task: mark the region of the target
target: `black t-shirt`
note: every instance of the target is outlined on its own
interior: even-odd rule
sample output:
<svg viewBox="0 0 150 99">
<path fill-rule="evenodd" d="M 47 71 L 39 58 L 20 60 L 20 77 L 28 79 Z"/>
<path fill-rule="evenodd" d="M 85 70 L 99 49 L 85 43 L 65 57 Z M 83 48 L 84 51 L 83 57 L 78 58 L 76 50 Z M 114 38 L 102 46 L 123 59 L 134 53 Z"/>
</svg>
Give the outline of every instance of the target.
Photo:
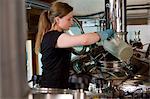
<svg viewBox="0 0 150 99">
<path fill-rule="evenodd" d="M 58 37 L 62 34 L 62 32 L 54 31 L 48 31 L 44 36 L 41 45 L 41 50 L 42 58 L 41 60 L 43 65 L 42 68 L 43 69 L 42 74 L 41 87 L 52 88 L 67 88 L 68 86 L 69 69 L 71 57 L 71 51 L 67 48 L 55 48 L 55 46 L 57 42 Z"/>
</svg>

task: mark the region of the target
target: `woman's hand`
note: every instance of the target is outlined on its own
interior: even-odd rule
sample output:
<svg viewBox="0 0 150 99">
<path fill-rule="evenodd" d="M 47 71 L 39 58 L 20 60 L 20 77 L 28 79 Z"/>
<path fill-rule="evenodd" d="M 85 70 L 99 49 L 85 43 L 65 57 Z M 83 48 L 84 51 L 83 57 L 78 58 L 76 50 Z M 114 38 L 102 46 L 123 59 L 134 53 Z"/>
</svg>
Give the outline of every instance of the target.
<svg viewBox="0 0 150 99">
<path fill-rule="evenodd" d="M 106 40 L 114 36 L 115 32 L 111 29 L 109 29 L 105 30 L 97 33 L 100 35 L 101 40 Z"/>
</svg>

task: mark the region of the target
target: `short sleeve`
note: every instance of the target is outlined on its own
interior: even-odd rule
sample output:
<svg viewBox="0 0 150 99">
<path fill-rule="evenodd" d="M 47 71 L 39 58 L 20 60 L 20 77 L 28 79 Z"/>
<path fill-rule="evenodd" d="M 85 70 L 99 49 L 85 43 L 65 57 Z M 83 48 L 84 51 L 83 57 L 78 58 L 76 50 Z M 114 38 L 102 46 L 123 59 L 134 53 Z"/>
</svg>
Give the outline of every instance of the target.
<svg viewBox="0 0 150 99">
<path fill-rule="evenodd" d="M 57 42 L 58 37 L 63 33 L 61 32 L 55 31 L 51 31 L 49 32 L 48 32 L 44 35 L 42 43 L 43 48 L 44 47 L 49 47 L 54 48 Z"/>
</svg>

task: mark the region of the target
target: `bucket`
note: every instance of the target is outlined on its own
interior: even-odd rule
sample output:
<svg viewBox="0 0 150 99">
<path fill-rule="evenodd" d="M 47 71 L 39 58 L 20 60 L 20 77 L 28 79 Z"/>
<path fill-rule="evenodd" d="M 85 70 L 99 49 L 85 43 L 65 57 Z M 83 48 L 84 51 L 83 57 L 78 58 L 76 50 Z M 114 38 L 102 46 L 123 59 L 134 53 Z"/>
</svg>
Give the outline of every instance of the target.
<svg viewBox="0 0 150 99">
<path fill-rule="evenodd" d="M 131 46 L 126 43 L 126 42 L 121 39 L 116 35 L 115 37 L 109 40 L 105 40 L 102 42 L 104 49 L 111 53 L 113 55 L 117 58 L 121 60 L 121 61 L 125 61 L 129 60 L 132 56 L 133 54 L 133 50 Z"/>
</svg>

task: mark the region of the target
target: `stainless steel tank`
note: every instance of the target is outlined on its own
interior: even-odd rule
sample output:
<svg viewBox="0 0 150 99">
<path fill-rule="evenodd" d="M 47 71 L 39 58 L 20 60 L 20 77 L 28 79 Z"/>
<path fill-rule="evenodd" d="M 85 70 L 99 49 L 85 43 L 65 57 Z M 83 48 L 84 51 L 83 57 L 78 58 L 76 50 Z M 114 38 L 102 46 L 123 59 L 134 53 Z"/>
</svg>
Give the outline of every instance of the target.
<svg viewBox="0 0 150 99">
<path fill-rule="evenodd" d="M 61 89 L 47 88 L 34 88 L 36 89 L 32 89 L 31 93 L 29 94 L 29 98 L 27 99 L 73 99 L 73 95 L 72 92 L 73 94 L 72 90 L 65 89 Z"/>
<path fill-rule="evenodd" d="M 29 94 L 28 99 L 87 99 L 86 96 L 86 95 L 83 89 L 74 90 L 66 89 L 61 89 L 47 88 L 34 88 L 36 89 L 32 89 L 31 93 Z"/>
</svg>

